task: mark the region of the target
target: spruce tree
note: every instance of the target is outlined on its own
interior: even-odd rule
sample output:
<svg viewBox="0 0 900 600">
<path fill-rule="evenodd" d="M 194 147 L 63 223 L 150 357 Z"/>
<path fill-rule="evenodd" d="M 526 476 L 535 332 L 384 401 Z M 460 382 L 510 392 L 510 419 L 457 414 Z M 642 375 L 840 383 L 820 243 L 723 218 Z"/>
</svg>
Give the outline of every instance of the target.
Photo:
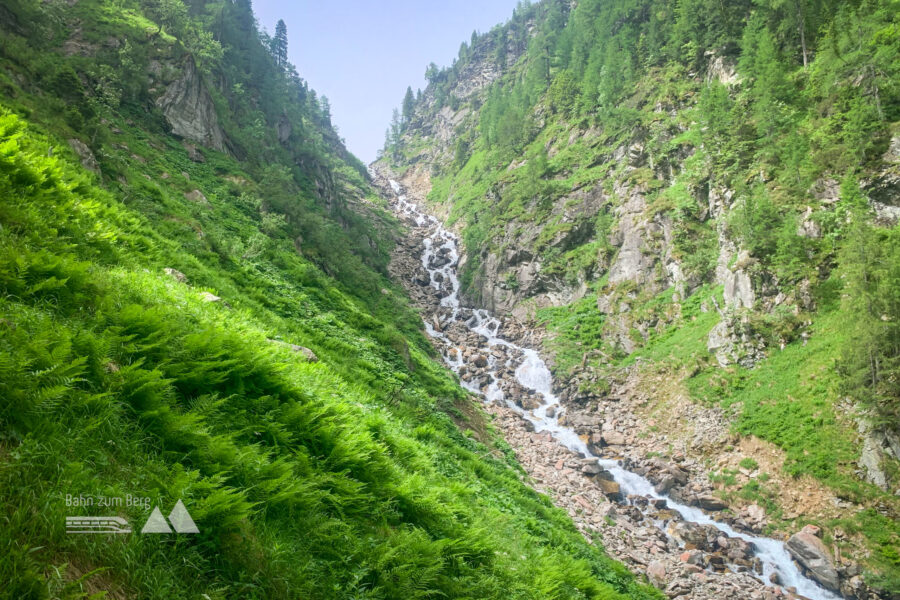
<svg viewBox="0 0 900 600">
<path fill-rule="evenodd" d="M 411 87 L 408 87 L 405 94 L 402 105 L 402 122 L 405 126 L 409 124 L 413 116 L 415 105 L 415 99 Z"/>
<path fill-rule="evenodd" d="M 287 57 L 288 43 L 286 25 L 282 19 L 279 19 L 276 25 L 275 35 L 272 39 L 271 44 L 271 51 L 277 65 L 282 68 L 286 66 L 288 61 Z"/>
</svg>

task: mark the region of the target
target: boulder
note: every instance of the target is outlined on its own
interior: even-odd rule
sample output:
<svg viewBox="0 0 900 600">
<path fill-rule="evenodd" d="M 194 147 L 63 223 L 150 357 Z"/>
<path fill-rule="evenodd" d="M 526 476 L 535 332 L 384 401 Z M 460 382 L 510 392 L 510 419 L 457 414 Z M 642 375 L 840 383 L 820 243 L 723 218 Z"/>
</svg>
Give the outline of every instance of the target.
<svg viewBox="0 0 900 600">
<path fill-rule="evenodd" d="M 679 556 L 680 561 L 687 564 L 699 566 L 703 566 L 704 562 L 704 557 L 702 551 L 696 550 L 687 550 Z"/>
<path fill-rule="evenodd" d="M 180 283 L 188 284 L 188 278 L 184 274 L 177 270 L 172 268 L 165 268 L 164 271 L 165 274 L 171 277 Z"/>
<path fill-rule="evenodd" d="M 687 550 L 697 549 L 698 550 L 709 551 L 713 550 L 713 543 L 718 536 L 719 532 L 713 525 L 702 525 L 692 522 L 684 521 L 675 524 L 671 529 L 670 532 L 676 540 L 684 544 Z"/>
<path fill-rule="evenodd" d="M 786 544 L 786 548 L 794 559 L 802 566 L 809 576 L 827 588 L 835 591 L 839 590 L 839 576 L 831 559 L 828 549 L 819 537 L 815 534 L 813 529 L 805 529 L 793 535 Z"/>
<path fill-rule="evenodd" d="M 655 491 L 660 494 L 664 494 L 671 490 L 674 486 L 676 482 L 675 478 L 671 474 L 663 475 L 655 486 Z"/>
<path fill-rule="evenodd" d="M 184 197 L 189 201 L 204 205 L 208 205 L 208 201 L 204 194 L 198 189 L 195 189 L 190 192 L 185 192 Z"/>
<path fill-rule="evenodd" d="M 654 560 L 649 563 L 647 567 L 647 576 L 651 583 L 656 587 L 662 589 L 665 587 L 667 574 L 665 566 L 663 562 L 658 560 Z"/>
<path fill-rule="evenodd" d="M 591 461 L 585 463 L 582 467 L 582 473 L 589 476 L 594 476 L 599 474 L 603 472 L 603 468 L 595 461 Z"/>
<path fill-rule="evenodd" d="M 292 349 L 296 352 L 303 354 L 307 360 L 307 362 L 313 363 L 318 362 L 318 358 L 316 354 L 310 349 L 302 346 L 295 345 L 291 345 Z"/>
<path fill-rule="evenodd" d="M 625 499 L 621 491 L 618 483 L 597 477 L 596 482 L 604 494 L 612 500 L 621 502 Z"/>
<path fill-rule="evenodd" d="M 307 361 L 308 362 L 313 363 L 318 362 L 318 357 L 311 349 L 298 345 L 285 342 L 280 340 L 268 339 L 267 341 L 271 343 L 287 347 L 293 351 L 304 355 Z"/>
<path fill-rule="evenodd" d="M 700 495 L 695 498 L 693 503 L 703 509 L 710 511 L 720 511 L 725 509 L 728 505 L 720 499 L 710 495 Z"/>
<path fill-rule="evenodd" d="M 602 435 L 602 444 L 609 446 L 621 446 L 626 444 L 625 437 L 623 434 L 616 431 L 612 431 L 608 432 L 604 432 Z"/>
</svg>

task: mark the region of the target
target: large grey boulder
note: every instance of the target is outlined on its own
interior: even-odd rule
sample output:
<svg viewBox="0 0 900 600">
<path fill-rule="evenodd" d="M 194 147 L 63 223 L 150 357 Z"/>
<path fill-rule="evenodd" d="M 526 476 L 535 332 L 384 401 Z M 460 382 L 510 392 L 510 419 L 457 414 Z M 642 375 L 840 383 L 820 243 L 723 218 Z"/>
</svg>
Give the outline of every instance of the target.
<svg viewBox="0 0 900 600">
<path fill-rule="evenodd" d="M 827 547 L 816 534 L 819 528 L 812 526 L 807 526 L 791 537 L 786 544 L 786 548 L 792 556 L 806 571 L 811 578 L 831 590 L 839 591 L 839 577 Z"/>
</svg>

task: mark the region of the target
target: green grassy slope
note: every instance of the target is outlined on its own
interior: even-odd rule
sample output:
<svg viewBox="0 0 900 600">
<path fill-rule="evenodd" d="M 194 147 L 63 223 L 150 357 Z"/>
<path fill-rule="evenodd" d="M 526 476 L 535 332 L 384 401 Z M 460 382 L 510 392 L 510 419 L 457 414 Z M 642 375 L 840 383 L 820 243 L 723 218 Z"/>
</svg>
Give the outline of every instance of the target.
<svg viewBox="0 0 900 600">
<path fill-rule="evenodd" d="M 122 67 L 120 50 L 65 57 L 61 46 L 77 32 L 88 44 L 128 32 L 134 60 L 177 55 L 204 43 L 199 31 L 251 28 L 247 51 L 267 56 L 243 13 L 208 21 L 193 7 L 181 40 L 155 28 L 138 2 L 117 5 L 81 0 L 68 13 L 53 3 L 8 3 L 0 15 L 6 32 L 0 44 L 0 554 L 0 597 L 9 598 L 594 598 L 659 597 L 578 533 L 566 515 L 522 482 L 524 472 L 450 374 L 436 363 L 417 316 L 383 273 L 395 223 L 381 210 L 357 163 L 342 149 L 318 105 L 277 99 L 291 95 L 271 67 L 242 72 L 232 45 L 209 73 L 244 80 L 242 87 L 213 88 L 215 100 L 233 108 L 223 120 L 239 159 L 203 148 L 204 162 L 189 159 L 189 150 L 167 133 L 136 70 L 122 80 L 103 79 L 104 67 Z M 137 534 L 154 504 L 167 514 L 181 498 L 201 530 L 197 535 Z M 65 532 L 65 516 L 118 515 L 137 531 L 128 535 L 72 535 Z M 269 118 L 285 111 L 306 134 L 286 147 L 274 143 Z M 103 174 L 85 172 L 65 143 L 74 136 L 90 145 Z M 318 363 L 271 339 L 307 346 L 317 353 Z M 100 101 L 104 85 L 119 91 L 119 101 Z M 173 267 L 188 277 L 183 283 L 163 273 Z M 100 497 L 122 498 L 122 505 L 99 506 Z M 128 497 L 149 498 L 149 505 L 127 505 Z M 71 499 L 91 498 L 94 506 L 72 506 Z M 205 302 L 205 291 L 221 297 L 220 302 Z"/>
</svg>

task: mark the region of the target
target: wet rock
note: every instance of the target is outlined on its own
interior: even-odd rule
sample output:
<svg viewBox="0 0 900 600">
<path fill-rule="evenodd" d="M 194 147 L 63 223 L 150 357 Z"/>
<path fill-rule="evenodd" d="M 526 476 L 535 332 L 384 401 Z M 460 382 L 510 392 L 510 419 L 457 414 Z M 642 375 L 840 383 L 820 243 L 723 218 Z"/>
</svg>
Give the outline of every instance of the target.
<svg viewBox="0 0 900 600">
<path fill-rule="evenodd" d="M 523 408 L 527 410 L 534 410 L 540 406 L 540 401 L 536 398 L 529 396 L 525 396 L 517 399 L 517 404 Z"/>
<path fill-rule="evenodd" d="M 610 481 L 606 479 L 598 478 L 597 480 L 597 484 L 605 495 L 612 500 L 621 502 L 625 499 L 620 489 L 619 484 L 614 481 Z"/>
<path fill-rule="evenodd" d="M 591 460 L 582 465 L 582 473 L 589 476 L 594 476 L 599 474 L 603 472 L 604 470 L 597 462 L 596 460 Z"/>
<path fill-rule="evenodd" d="M 808 526 L 792 536 L 785 545 L 791 555 L 806 571 L 811 577 L 829 589 L 837 591 L 839 587 L 839 577 L 831 558 L 828 549 L 822 541 L 816 534 L 817 528 L 813 529 Z"/>
<path fill-rule="evenodd" d="M 670 530 L 671 534 L 678 540 L 685 545 L 686 549 L 690 550 L 694 549 L 708 551 L 714 550 L 713 541 L 718 537 L 719 531 L 713 525 L 702 525 L 692 522 L 684 521 L 676 524 Z"/>
<path fill-rule="evenodd" d="M 676 482 L 675 478 L 671 474 L 667 474 L 661 477 L 655 487 L 655 491 L 660 494 L 665 494 L 675 486 Z"/>
</svg>

